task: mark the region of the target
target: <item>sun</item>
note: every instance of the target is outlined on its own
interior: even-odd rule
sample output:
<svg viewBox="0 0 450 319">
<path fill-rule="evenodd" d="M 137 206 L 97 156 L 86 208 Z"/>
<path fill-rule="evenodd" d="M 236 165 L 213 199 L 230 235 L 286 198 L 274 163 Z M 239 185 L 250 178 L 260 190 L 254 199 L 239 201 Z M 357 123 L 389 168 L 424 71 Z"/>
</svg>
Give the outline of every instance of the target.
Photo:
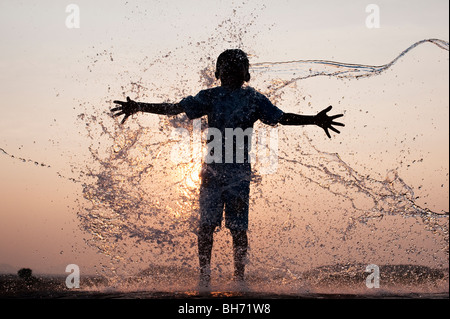
<svg viewBox="0 0 450 319">
<path fill-rule="evenodd" d="M 201 181 L 200 175 L 202 166 L 201 162 L 195 162 L 193 161 L 186 165 L 186 167 L 185 184 L 187 188 L 192 190 L 195 189 L 199 189 Z"/>
</svg>

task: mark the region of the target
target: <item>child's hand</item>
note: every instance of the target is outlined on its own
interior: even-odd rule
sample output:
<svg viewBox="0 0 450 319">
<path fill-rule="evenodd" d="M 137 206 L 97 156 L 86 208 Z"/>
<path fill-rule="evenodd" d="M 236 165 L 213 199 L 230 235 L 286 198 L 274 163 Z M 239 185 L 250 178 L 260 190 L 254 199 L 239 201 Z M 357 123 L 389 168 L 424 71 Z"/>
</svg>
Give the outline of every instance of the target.
<svg viewBox="0 0 450 319">
<path fill-rule="evenodd" d="M 315 116 L 315 124 L 324 129 L 326 134 L 330 139 L 332 137 L 331 136 L 328 130 L 329 129 L 339 134 L 340 134 L 340 131 L 333 127 L 332 125 L 344 127 L 345 125 L 341 123 L 332 121 L 338 118 L 343 117 L 343 114 L 336 115 L 332 116 L 331 117 L 326 114 L 327 113 L 332 109 L 332 105 L 328 107 L 319 113 Z"/>
<path fill-rule="evenodd" d="M 111 112 L 117 112 L 112 116 L 116 117 L 118 116 L 125 115 L 122 121 L 121 120 L 121 124 L 124 124 L 128 117 L 135 113 L 139 112 L 139 104 L 128 97 L 126 102 L 118 101 L 114 101 L 115 105 L 116 104 L 122 105 L 112 109 L 111 108 Z"/>
</svg>

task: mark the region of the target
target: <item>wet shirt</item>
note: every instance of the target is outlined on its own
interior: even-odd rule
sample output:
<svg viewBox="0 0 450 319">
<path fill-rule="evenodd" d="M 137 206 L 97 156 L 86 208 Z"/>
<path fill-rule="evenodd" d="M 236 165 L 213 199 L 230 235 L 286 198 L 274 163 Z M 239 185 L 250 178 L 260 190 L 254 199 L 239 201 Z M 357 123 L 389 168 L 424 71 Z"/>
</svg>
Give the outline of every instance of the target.
<svg viewBox="0 0 450 319">
<path fill-rule="evenodd" d="M 250 148 L 252 132 L 254 123 L 259 120 L 268 125 L 276 125 L 279 121 L 283 114 L 281 110 L 272 104 L 268 98 L 251 87 L 243 87 L 239 89 L 233 90 L 222 87 L 217 87 L 201 91 L 195 96 L 190 96 L 182 100 L 180 103 L 189 118 L 194 119 L 207 115 L 208 123 L 208 159 L 206 163 L 211 164 L 223 163 L 230 164 L 249 163 L 248 153 Z M 230 147 L 226 147 L 228 142 Z M 231 145 L 234 147 L 231 151 Z"/>
</svg>

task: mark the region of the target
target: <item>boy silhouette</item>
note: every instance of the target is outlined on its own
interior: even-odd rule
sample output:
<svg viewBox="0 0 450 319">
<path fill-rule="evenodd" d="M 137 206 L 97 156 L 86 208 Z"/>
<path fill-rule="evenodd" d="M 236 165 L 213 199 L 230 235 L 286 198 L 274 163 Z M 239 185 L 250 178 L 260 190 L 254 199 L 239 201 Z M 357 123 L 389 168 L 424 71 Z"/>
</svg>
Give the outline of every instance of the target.
<svg viewBox="0 0 450 319">
<path fill-rule="evenodd" d="M 271 103 L 269 99 L 249 86 L 243 87 L 244 83 L 250 81 L 249 62 L 246 53 L 238 49 L 224 51 L 217 59 L 215 77 L 220 80 L 221 86 L 200 91 L 196 96 L 186 97 L 176 104 L 164 103 L 153 104 L 136 102 L 127 97 L 127 102 L 113 101 L 120 106 L 112 108 L 113 116 L 124 116 L 121 125 L 134 113 L 143 112 L 164 115 L 176 115 L 185 112 L 189 119 L 196 119 L 207 115 L 209 129 L 213 128 L 220 131 L 222 149 L 210 146 L 217 135 L 208 134 L 208 144 L 207 161 L 203 163 L 201 175 L 200 198 L 200 220 L 198 236 L 198 246 L 200 273 L 199 286 L 208 289 L 210 285 L 210 265 L 214 231 L 222 222 L 223 214 L 225 210 L 225 225 L 231 232 L 233 244 L 234 266 L 234 280 L 239 283 L 244 283 L 244 274 L 248 243 L 247 233 L 248 225 L 249 199 L 251 168 L 248 154 L 251 136 L 246 135 L 244 139 L 238 139 L 235 135 L 229 136 L 229 130 L 236 132 L 252 129 L 255 122 L 259 120 L 268 125 L 316 125 L 324 129 L 327 136 L 331 138 L 329 130 L 340 133 L 334 126 L 344 126 L 344 124 L 333 121 L 343 115 L 328 116 L 331 106 L 314 116 L 308 116 L 289 113 L 285 113 Z M 239 150 L 244 152 L 244 159 L 238 159 L 236 154 Z M 234 148 L 224 147 L 231 142 Z"/>
</svg>

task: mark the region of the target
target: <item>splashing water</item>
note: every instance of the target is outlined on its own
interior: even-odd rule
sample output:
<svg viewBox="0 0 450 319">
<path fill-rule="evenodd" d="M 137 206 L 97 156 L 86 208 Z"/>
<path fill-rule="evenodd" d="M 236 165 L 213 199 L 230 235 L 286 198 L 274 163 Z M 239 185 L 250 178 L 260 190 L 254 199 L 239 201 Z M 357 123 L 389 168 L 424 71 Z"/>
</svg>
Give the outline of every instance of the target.
<svg viewBox="0 0 450 319">
<path fill-rule="evenodd" d="M 325 76 L 346 79 L 356 79 L 378 75 L 388 70 L 403 57 L 413 49 L 425 43 L 431 43 L 444 50 L 449 51 L 449 43 L 439 39 L 424 39 L 413 44 L 398 55 L 395 59 L 388 63 L 380 66 L 341 63 L 333 61 L 313 60 L 302 60 L 285 62 L 265 63 L 258 63 L 252 64 L 252 71 L 260 77 L 267 73 L 269 78 L 276 78 L 277 80 L 271 88 L 272 91 L 277 91 L 298 81 L 320 76 Z"/>
<path fill-rule="evenodd" d="M 404 181 L 396 170 L 390 170 L 383 180 L 360 172 L 349 164 L 337 153 L 321 151 L 304 132 L 296 137 L 284 138 L 278 154 L 279 168 L 277 174 L 264 176 L 258 174 L 258 162 L 255 166 L 251 193 L 249 275 L 250 282 L 262 289 L 284 290 L 290 292 L 309 287 L 307 283 L 320 282 L 333 275 L 360 271 L 357 265 L 370 264 L 375 259 L 386 265 L 404 263 L 411 265 L 425 263 L 431 259 L 433 267 L 448 268 L 448 211 L 435 212 L 418 204 L 414 189 Z M 159 117 L 159 123 L 142 123 L 146 119 L 136 118 L 125 127 L 121 127 L 111 120 L 106 112 L 101 115 L 89 115 L 87 111 L 79 116 L 80 121 L 87 124 L 88 135 L 93 141 L 99 138 L 107 140 L 97 147 L 90 146 L 93 162 L 86 167 L 82 192 L 89 203 L 78 215 L 83 229 L 89 234 L 88 243 L 111 258 L 111 265 L 104 265 L 104 273 L 135 275 L 139 272 L 139 282 L 144 285 L 166 287 L 173 285 L 176 291 L 195 284 L 197 261 L 196 234 L 200 163 L 195 160 L 195 153 L 187 163 L 174 163 L 169 159 L 178 140 L 169 133 L 173 127 L 187 128 L 193 137 L 196 131 L 204 129 L 205 121 L 198 127 L 182 115 L 175 117 Z M 448 52 L 448 42 L 436 39 L 418 41 L 390 62 L 381 66 L 350 64 L 319 60 L 265 63 L 256 63 L 251 66 L 252 73 L 259 79 L 251 83 L 275 101 L 282 101 L 284 97 L 280 92 L 297 90 L 292 85 L 301 80 L 322 76 L 353 80 L 381 75 L 414 48 L 425 43 L 431 43 Z M 232 262 L 229 232 L 225 229 L 217 231 L 213 255 L 213 268 L 217 283 L 227 282 L 231 273 Z M 132 81 L 128 87 L 123 87 L 124 95 L 135 94 L 134 99 L 147 99 L 152 84 Z M 201 85 L 210 87 L 216 84 L 212 76 L 213 65 L 200 69 Z M 170 54 L 144 69 L 158 68 L 170 64 Z M 175 94 L 177 98 L 185 97 L 189 89 L 180 85 Z M 333 265 L 316 272 L 310 270 L 323 265 Z M 197 141 L 191 140 L 191 150 L 195 149 Z M 170 96 L 160 94 L 165 99 L 170 101 Z M 296 193 L 285 193 L 296 188 Z M 416 238 L 425 238 L 422 244 Z"/>
<path fill-rule="evenodd" d="M 261 163 L 255 163 L 252 183 L 249 234 L 250 243 L 248 277 L 251 290 L 296 292 L 317 290 L 324 283 L 328 292 L 336 283 L 329 280 L 334 277 L 340 284 L 357 280 L 356 287 L 365 288 L 362 274 L 367 264 L 387 265 L 393 272 L 385 275 L 394 285 L 407 280 L 412 287 L 421 279 L 432 281 L 441 280 L 448 286 L 448 211 L 430 209 L 418 201 L 417 189 L 395 169 L 390 169 L 383 178 L 357 165 L 337 144 L 331 152 L 308 133 L 300 134 L 279 126 L 278 170 L 276 174 L 266 175 L 260 174 Z M 90 142 L 89 151 L 92 160 L 83 167 L 76 163 L 81 176 L 72 180 L 81 183 L 85 202 L 78 212 L 79 225 L 86 233 L 86 242 L 112 261 L 102 266 L 101 273 L 124 288 L 124 276 L 133 278 L 133 285 L 143 289 L 180 290 L 193 288 L 196 284 L 198 199 L 199 185 L 198 132 L 205 130 L 205 121 L 192 123 L 185 115 L 174 117 L 143 116 L 131 118 L 123 128 L 102 105 L 94 105 L 83 101 L 79 104 L 87 109 L 77 117 Z M 139 75 L 134 79 L 129 71 L 118 72 L 116 80 L 121 85 L 120 92 L 112 92 L 110 83 L 102 99 L 110 102 L 119 98 L 118 93 L 142 101 L 177 101 L 202 89 L 217 85 L 214 75 L 214 59 L 204 54 L 216 54 L 216 48 L 224 45 L 220 42 L 231 34 L 232 42 L 244 49 L 244 36 L 257 18 L 256 12 L 242 20 L 234 13 L 233 17 L 220 23 L 208 40 L 189 44 L 190 54 L 178 54 L 177 49 L 155 58 L 144 57 L 136 63 Z M 252 78 L 251 85 L 268 96 L 275 103 L 296 105 L 298 101 L 307 102 L 309 97 L 296 86 L 322 77 L 329 80 L 342 79 L 353 85 L 356 80 L 382 77 L 414 49 L 429 43 L 449 52 L 449 42 L 437 39 L 426 39 L 414 43 L 389 63 L 377 66 L 317 60 L 253 63 L 251 67 Z M 232 271 L 231 236 L 225 228 L 216 232 L 212 262 L 214 284 L 220 286 L 229 281 Z M 186 128 L 193 138 L 189 149 L 190 161 L 175 164 L 170 158 L 179 138 L 171 134 L 176 127 Z M 93 73 L 118 61 L 113 53 L 103 49 L 86 68 Z M 15 156 L 0 147 L 0 153 L 19 160 L 50 168 L 47 164 Z M 445 271 L 443 275 L 425 269 L 415 273 L 422 264 Z M 143 75 L 150 75 L 155 82 L 143 80 Z M 407 264 L 401 270 L 392 265 Z M 177 74 L 176 79 L 169 77 L 167 73 Z M 345 115 L 351 115 L 356 110 L 347 110 Z M 265 127 L 257 123 L 256 131 Z M 354 153 L 363 145 L 355 145 Z M 352 126 L 346 119 L 347 128 Z M 446 181 L 448 190 L 448 167 Z"/>
</svg>

